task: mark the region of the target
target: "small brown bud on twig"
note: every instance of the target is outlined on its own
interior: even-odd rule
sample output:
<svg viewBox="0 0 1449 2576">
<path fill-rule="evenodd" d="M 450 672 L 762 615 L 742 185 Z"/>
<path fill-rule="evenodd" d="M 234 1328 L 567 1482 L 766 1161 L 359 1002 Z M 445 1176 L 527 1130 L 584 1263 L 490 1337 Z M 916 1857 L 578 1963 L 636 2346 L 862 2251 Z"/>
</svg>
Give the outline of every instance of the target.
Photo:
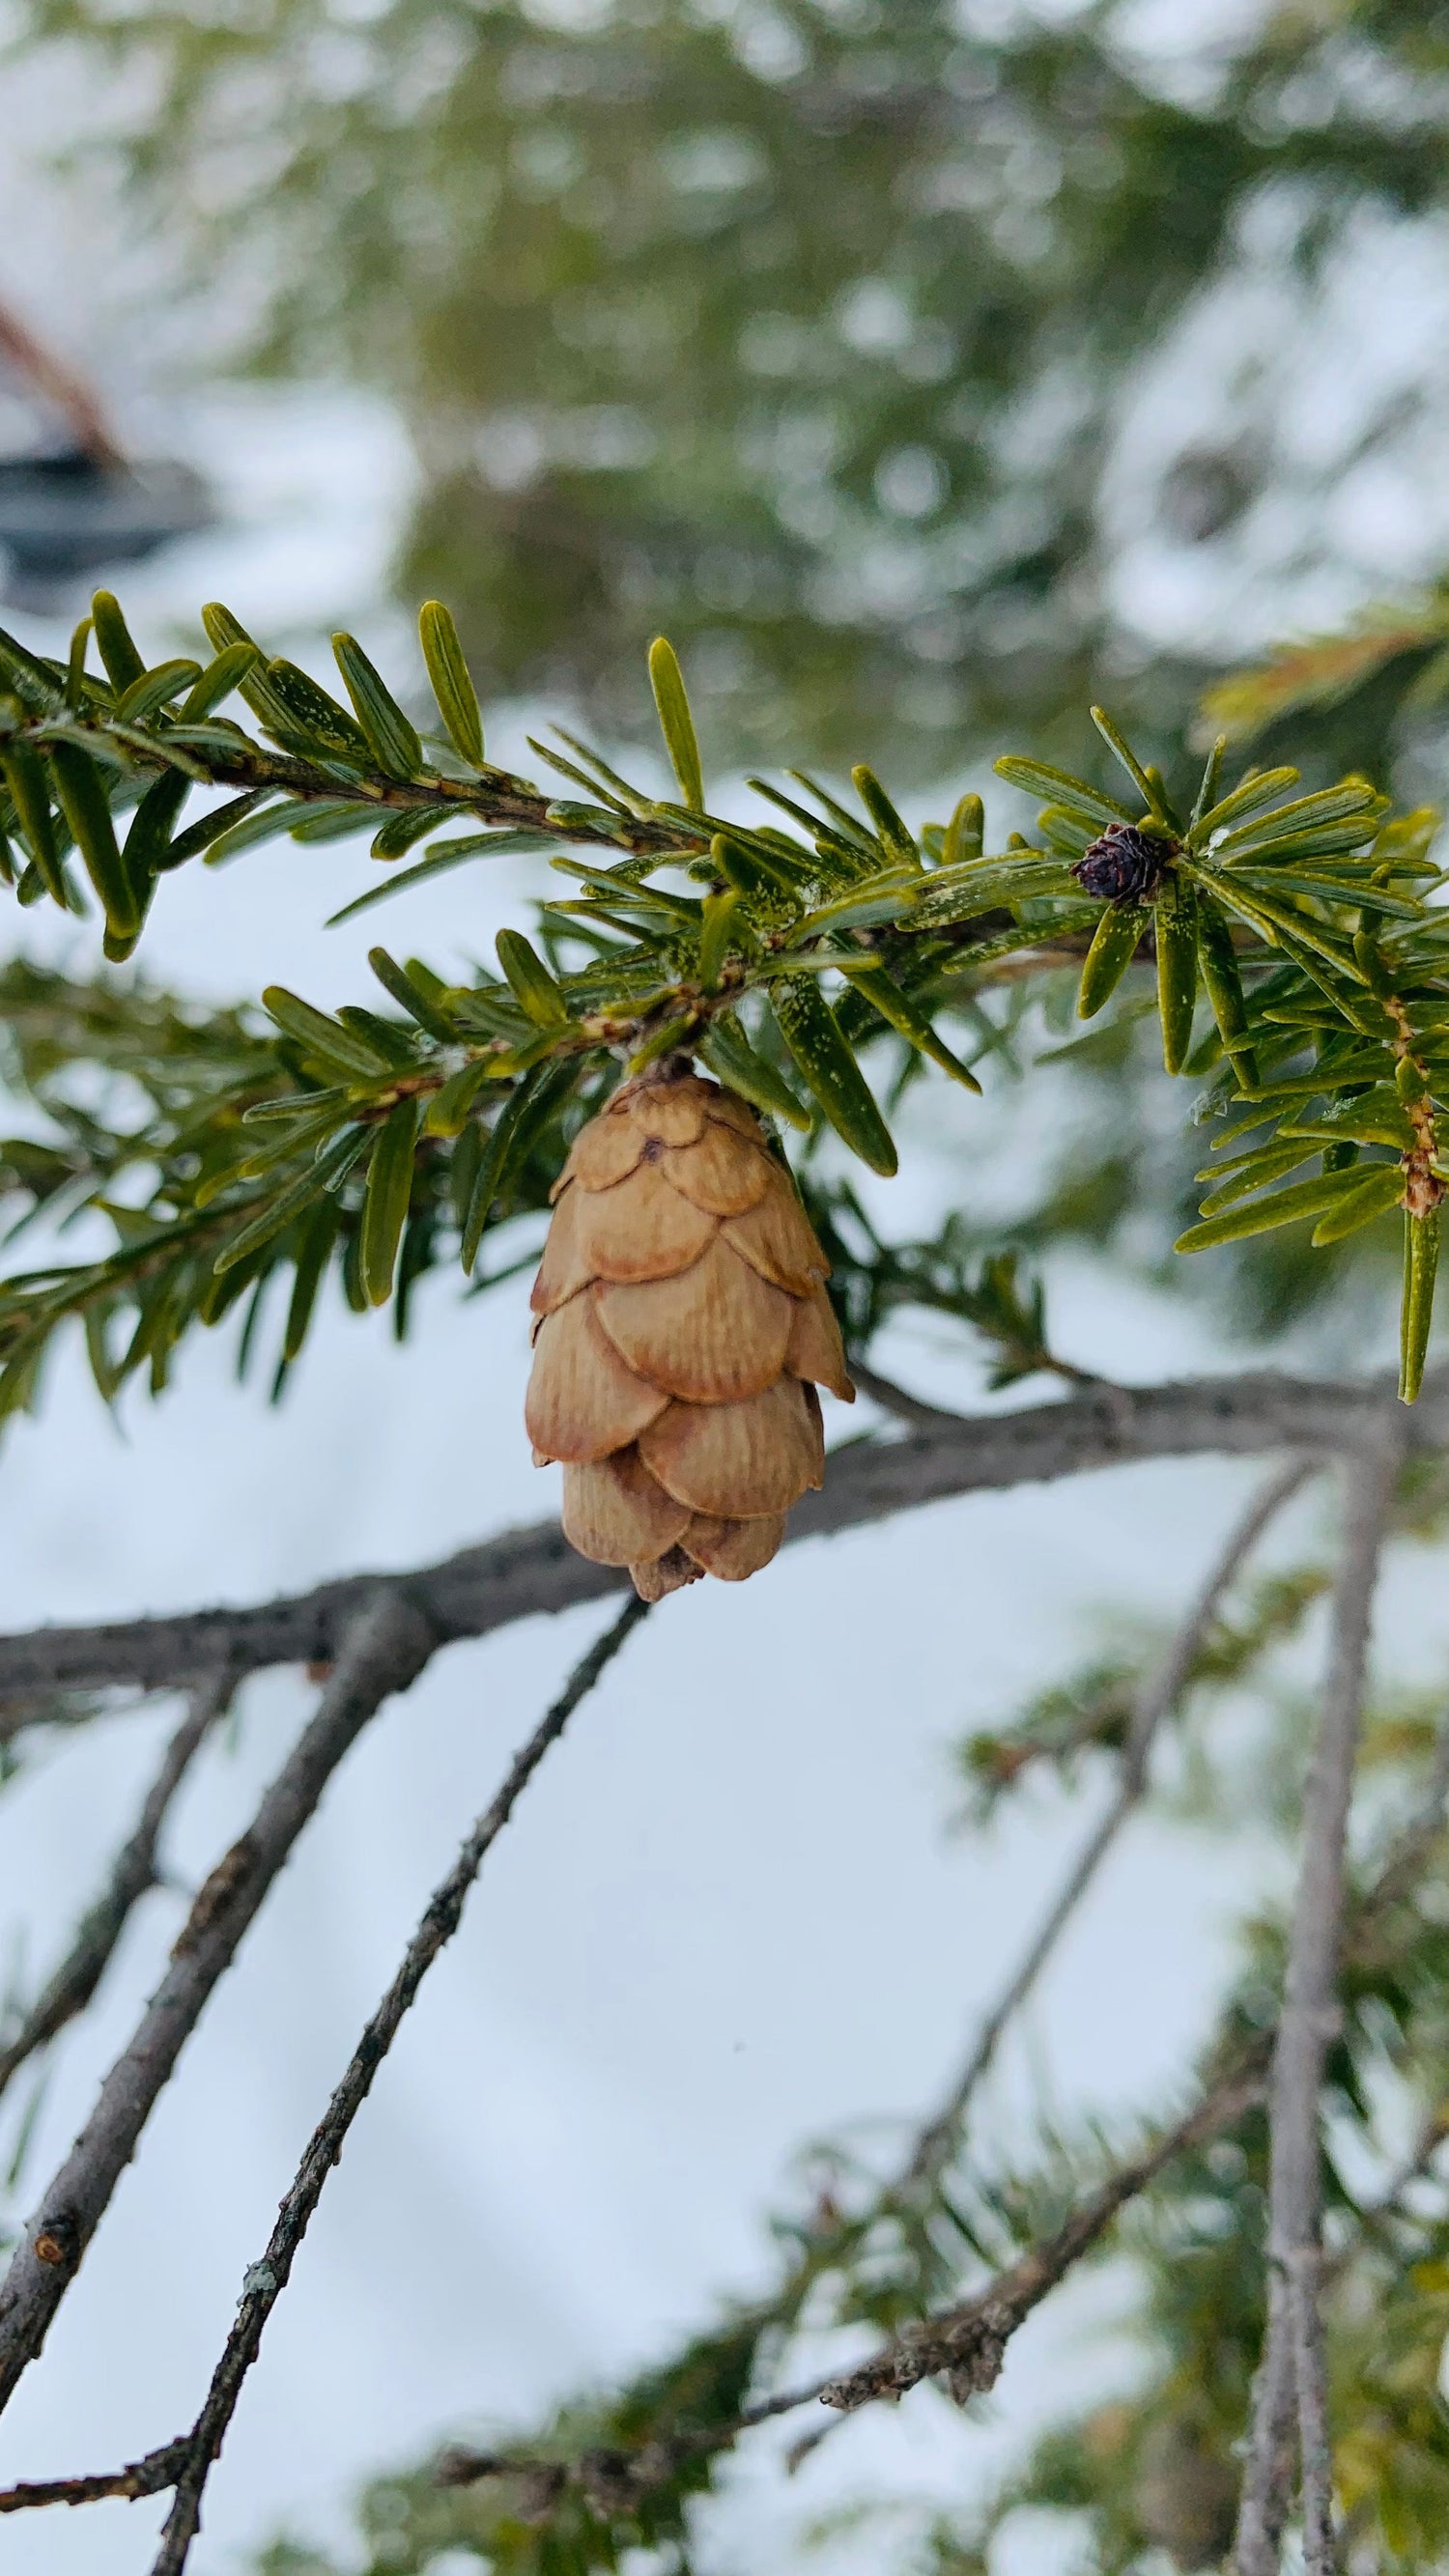
<svg viewBox="0 0 1449 2576">
<path fill-rule="evenodd" d="M 38 2261 L 49 2266 L 69 2268 L 75 2261 L 79 2251 L 79 2228 L 72 2214 L 64 2213 L 43 2217 L 33 2241 L 33 2252 Z"/>
</svg>

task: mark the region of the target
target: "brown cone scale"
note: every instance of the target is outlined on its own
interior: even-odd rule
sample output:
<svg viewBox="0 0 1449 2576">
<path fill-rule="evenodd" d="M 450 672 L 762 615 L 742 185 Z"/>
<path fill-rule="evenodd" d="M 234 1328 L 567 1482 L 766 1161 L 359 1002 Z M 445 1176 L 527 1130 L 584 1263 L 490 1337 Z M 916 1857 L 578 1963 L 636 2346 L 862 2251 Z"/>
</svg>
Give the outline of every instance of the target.
<svg viewBox="0 0 1449 2576">
<path fill-rule="evenodd" d="M 563 1528 L 572 1545 L 595 1562 L 628 1566 L 641 1597 L 653 1600 L 707 1573 L 736 1582 L 761 1569 L 777 1552 L 789 1507 L 823 1478 L 824 1450 L 817 1384 L 853 1401 L 841 1340 L 823 1285 L 829 1267 L 789 1178 L 748 1105 L 695 1074 L 657 1073 L 625 1085 L 577 1137 L 554 1193 L 554 1215 L 533 1294 L 535 1353 L 525 1415 L 537 1459 L 564 1464 Z"/>
</svg>

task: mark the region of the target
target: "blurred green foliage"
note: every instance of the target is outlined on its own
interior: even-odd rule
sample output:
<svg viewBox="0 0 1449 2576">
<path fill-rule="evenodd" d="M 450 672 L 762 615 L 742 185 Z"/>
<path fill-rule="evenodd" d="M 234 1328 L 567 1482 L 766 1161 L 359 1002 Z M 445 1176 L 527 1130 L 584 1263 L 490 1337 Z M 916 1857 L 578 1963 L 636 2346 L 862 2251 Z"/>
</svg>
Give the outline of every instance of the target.
<svg viewBox="0 0 1449 2576">
<path fill-rule="evenodd" d="M 1170 731 L 1204 671 L 1194 651 L 1146 653 L 1111 600 L 1101 481 L 1135 384 L 1209 288 L 1272 264 L 1312 281 L 1365 217 L 1411 219 L 1443 206 L 1449 185 L 1442 104 L 1449 32 L 1414 0 L 1292 0 L 1231 32 L 1098 4 L 1061 16 L 942 0 L 478 0 L 237 0 L 225 10 L 160 0 L 24 0 L 26 28 L 69 47 L 82 35 L 143 72 L 144 106 L 119 125 L 149 206 L 194 253 L 212 327 L 228 302 L 265 360 L 309 375 L 339 364 L 395 395 L 414 429 L 425 485 L 398 572 L 404 590 L 448 597 L 485 694 L 541 694 L 627 735 L 645 712 L 638 667 L 618 642 L 665 628 L 685 653 L 719 753 L 866 757 L 934 778 L 1010 728 L 1077 759 L 1089 678 L 1136 722 Z M 1266 497 L 1273 463 L 1193 436 L 1136 508 L 1180 543 L 1211 545 Z M 1382 769 L 1383 737 L 1339 711 L 1325 762 Z"/>
<path fill-rule="evenodd" d="M 373 947 L 368 964 L 393 1012 L 354 1002 L 328 1014 L 280 984 L 259 997 L 276 1036 L 234 1012 L 202 1017 L 139 987 L 130 998 L 15 965 L 0 990 L 14 1080 L 60 1133 L 17 1140 L 0 1179 L 32 1218 L 101 1213 L 119 1239 L 101 1258 L 13 1272 L 0 1286 L 0 1418 L 31 1404 L 56 1331 L 80 1321 L 95 1382 L 108 1401 L 144 1361 L 159 1393 L 181 1337 L 247 1298 L 241 1360 L 278 1273 L 292 1281 L 275 1389 L 306 1341 L 323 1281 L 334 1268 L 355 1311 L 392 1304 L 402 1333 L 414 1282 L 454 1248 L 471 1275 L 491 1223 L 546 1202 L 572 1137 L 621 1078 L 704 1063 L 757 1112 L 819 1144 L 829 1132 L 879 1176 L 896 1173 L 897 1145 L 859 1059 L 890 1046 L 893 1103 L 930 1067 L 980 1096 L 973 1064 L 1041 1048 L 1022 1001 L 1073 976 L 1077 1019 L 1094 1019 L 1145 966 L 1155 988 L 1126 1002 L 1127 1021 L 1155 1008 L 1165 1070 L 1209 1079 L 1198 1112 L 1226 1120 L 1196 1181 L 1211 1185 L 1177 1252 L 1215 1250 L 1307 1223 L 1320 1250 L 1392 1221 L 1403 1245 L 1400 1393 L 1415 1400 L 1429 1343 L 1448 1160 L 1438 1132 L 1449 1103 L 1449 974 L 1431 808 L 1400 816 L 1361 776 L 1297 797 L 1298 769 L 1280 764 L 1225 785 L 1219 736 L 1190 796 L 1140 759 L 1104 709 L 1090 711 L 1132 802 L 1034 757 L 1004 755 L 997 774 L 1041 800 L 1035 837 L 989 851 L 979 795 L 913 833 L 872 768 L 855 765 L 849 804 L 801 769 L 750 786 L 793 830 L 711 812 L 685 678 L 666 638 L 649 648 L 655 707 L 681 801 L 653 796 L 569 732 L 531 747 L 587 799 L 563 798 L 488 763 L 467 660 L 446 607 L 427 602 L 419 626 L 442 732 L 425 739 L 353 636 L 331 639 L 350 708 L 288 658 L 267 655 L 219 602 L 201 612 L 214 659 L 145 665 L 112 593 L 98 591 L 63 663 L 0 631 L 0 872 L 19 905 L 101 906 L 105 957 L 130 958 L 161 887 L 180 866 L 233 856 L 262 838 L 372 833 L 372 858 L 393 863 L 443 825 L 474 823 L 343 907 L 338 920 L 497 851 L 547 853 L 572 890 L 537 907 L 539 946 L 512 924 L 497 932 L 496 963 L 449 983 L 426 962 Z M 995 1388 L 1041 1372 L 1087 1376 L 1049 1347 L 1042 1283 L 1022 1283 L 1016 1247 L 996 1245 L 971 1273 L 971 1238 L 953 1209 L 935 1242 L 892 1248 L 850 1188 L 810 1180 L 856 1355 L 902 1305 L 954 1316 L 995 1346 Z M 110 1097 L 128 1072 L 147 1099 L 147 1117 L 81 1106 L 65 1073 Z M 184 820 L 193 786 L 241 792 Z M 946 1042 L 941 1020 L 962 1022 L 968 1056 Z M 221 712 L 237 692 L 259 732 Z"/>
<path fill-rule="evenodd" d="M 1103 502 L 1125 416 L 1207 298 L 1278 275 L 1311 297 L 1368 221 L 1410 229 L 1445 205 L 1445 27 L 1410 0 L 1268 6 L 1228 27 L 1095 5 L 1065 15 L 937 0 L 498 0 L 466 9 L 437 0 L 240 0 L 228 8 L 24 0 L 28 40 L 93 46 L 144 73 L 145 109 L 116 123 L 146 209 L 191 260 L 210 330 L 228 310 L 250 356 L 296 374 L 338 366 L 392 394 L 414 431 L 424 488 L 395 573 L 400 590 L 448 597 L 484 696 L 543 694 L 614 738 L 636 737 L 648 712 L 639 647 L 661 625 L 682 647 L 713 756 L 887 761 L 898 784 L 953 776 L 1015 734 L 1099 777 L 1083 703 L 1109 676 L 1113 705 L 1170 758 L 1203 686 L 1219 686 L 1210 721 L 1320 783 L 1350 767 L 1391 788 L 1399 750 L 1439 736 L 1445 612 L 1439 598 L 1390 605 L 1367 629 L 1222 685 L 1197 644 L 1146 646 L 1114 581 L 1115 522 Z M 1010 1229 L 1019 1247 L 1074 1230 L 1161 1279 L 1171 1236 L 1132 1188 L 1131 1157 L 1148 1137 L 1155 1210 L 1189 1194 L 1187 1155 L 1171 1175 L 1144 1050 L 1081 1055 L 1061 1087 L 1060 1150 Z M 1272 510 L 1283 460 L 1216 403 L 1131 498 L 1134 525 L 1205 559 Z M 1281 1330 L 1353 1277 L 1381 1284 L 1377 1235 L 1317 1263 L 1279 1235 L 1176 1273 L 1236 1328 Z M 1390 388 L 1367 407 L 1357 463 L 1398 425 L 1407 396 Z M 1248 418 L 1259 360 L 1226 330 L 1221 360 Z"/>
</svg>

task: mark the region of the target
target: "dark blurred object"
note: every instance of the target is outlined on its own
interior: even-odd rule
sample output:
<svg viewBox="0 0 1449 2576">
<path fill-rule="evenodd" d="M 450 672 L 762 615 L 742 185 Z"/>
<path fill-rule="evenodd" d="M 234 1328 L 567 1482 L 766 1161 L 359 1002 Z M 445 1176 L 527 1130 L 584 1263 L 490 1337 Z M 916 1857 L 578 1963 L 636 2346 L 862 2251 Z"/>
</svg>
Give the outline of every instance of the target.
<svg viewBox="0 0 1449 2576">
<path fill-rule="evenodd" d="M 6 557 L 4 594 L 12 603 L 38 609 L 51 604 L 59 591 L 107 566 L 141 560 L 169 541 L 210 524 L 215 514 L 205 480 L 184 463 L 106 464 L 77 447 L 59 447 L 48 452 L 0 458 L 0 545 Z"/>
<path fill-rule="evenodd" d="M 1192 544 L 1206 543 L 1237 524 L 1258 498 L 1267 479 L 1267 460 L 1244 442 L 1231 451 L 1190 449 L 1176 459 L 1161 483 L 1159 501 L 1162 518 L 1173 533 Z"/>
<path fill-rule="evenodd" d="M 41 416 L 34 444 L 19 452 L 0 454 L 0 545 L 5 561 L 3 591 L 9 603 L 39 610 L 54 606 L 72 583 L 83 582 L 106 566 L 142 560 L 171 540 L 211 524 L 216 512 L 206 479 L 177 460 L 129 461 L 115 440 L 92 391 L 38 342 L 12 312 L 0 303 L 0 372 L 17 382 Z"/>
</svg>

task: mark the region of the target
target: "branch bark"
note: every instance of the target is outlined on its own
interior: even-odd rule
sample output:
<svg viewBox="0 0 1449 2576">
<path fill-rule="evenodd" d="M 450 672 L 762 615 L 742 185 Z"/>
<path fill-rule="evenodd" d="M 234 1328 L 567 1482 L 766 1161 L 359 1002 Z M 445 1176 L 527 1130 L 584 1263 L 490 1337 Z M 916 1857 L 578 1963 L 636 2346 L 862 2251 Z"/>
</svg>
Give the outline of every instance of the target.
<svg viewBox="0 0 1449 2576">
<path fill-rule="evenodd" d="M 1336 1988 L 1344 1913 L 1347 1827 L 1364 1694 L 1372 1611 L 1384 1536 L 1403 1453 L 1401 1426 L 1384 1418 L 1347 1468 L 1343 1538 L 1321 1715 L 1304 1800 L 1302 1849 L 1272 2073 L 1269 2211 L 1269 2314 L 1266 2350 L 1255 2391 L 1252 2430 L 1235 2546 L 1236 2576 L 1276 2576 L 1289 2490 L 1283 2467 L 1293 2406 L 1298 2406 L 1305 2485 L 1305 2564 L 1311 2576 L 1333 2576 L 1334 2554 L 1327 2476 L 1317 2301 L 1321 2216 L 1320 2100 L 1327 2047 L 1338 2026 Z M 1300 2375 L 1298 2356 L 1314 2376 Z"/>
<path fill-rule="evenodd" d="M 438 1642 L 425 1612 L 400 1585 L 383 1591 L 359 1619 L 311 1720 L 262 1799 L 252 1823 L 204 1882 L 174 1946 L 170 1963 L 131 2040 L 102 2083 L 93 2113 L 49 2185 L 0 2285 L 0 2410 L 45 2340 L 45 2336 L 179 2054 L 339 1763 L 384 1700 L 416 1679 Z"/>
<path fill-rule="evenodd" d="M 105 1888 L 81 1920 L 71 1947 L 0 2056 L 0 2097 L 20 2067 L 89 2004 L 113 1956 L 134 1906 L 157 1882 L 156 1858 L 160 1835 L 172 1802 L 201 1743 L 228 1706 L 235 1686 L 229 1676 L 196 1689 L 185 1717 L 171 1737 L 131 1835 L 114 1860 Z"/>
<path fill-rule="evenodd" d="M 1333 2518 L 1332 2455 L 1328 2413 L 1326 2348 L 1321 2307 L 1322 2249 L 1317 2243 L 1296 2246 L 1285 2260 L 1285 2280 L 1297 2405 L 1305 2568 L 1315 2576 L 1334 2576 L 1339 2563 Z"/>
<path fill-rule="evenodd" d="M 976 2297 L 911 2329 L 854 2369 L 824 2383 L 818 2392 L 825 2404 L 847 2413 L 878 2398 L 896 2398 L 929 2377 L 944 2376 L 958 2403 L 995 2385 L 1009 2337 L 1102 2235 L 1125 2204 L 1147 2187 L 1178 2154 L 1220 2133 L 1263 2097 L 1263 2076 L 1252 2060 L 1267 2053 L 1247 2051 L 1230 2074 L 1221 2078 L 1191 2112 L 1141 2154 L 1118 2167 L 1057 2231 Z"/>
<path fill-rule="evenodd" d="M 885 1412 L 907 1425 L 912 1431 L 930 1434 L 957 1426 L 963 1419 L 963 1415 L 919 1397 L 853 1356 L 849 1370 L 856 1387 Z"/>
<path fill-rule="evenodd" d="M 1328 1457 L 1351 1449 L 1383 1414 L 1389 1382 L 1309 1380 L 1255 1372 L 1137 1389 L 1106 1389 L 1038 1406 L 953 1419 L 912 1437 L 848 1447 L 831 1460 L 825 1489 L 796 1506 L 786 1536 L 793 1543 L 866 1525 L 952 1496 L 1055 1480 L 1121 1464 L 1199 1455 L 1258 1456 L 1291 1450 Z M 257 1607 L 223 1608 L 92 1627 L 53 1627 L 0 1638 L 0 1739 L 30 1721 L 30 1711 L 6 1721 L 4 1701 L 36 1688 L 178 1688 L 219 1669 L 238 1674 L 284 1663 L 332 1661 L 348 1628 L 382 1584 L 404 1580 L 443 1643 L 481 1636 L 526 1617 L 558 1612 L 627 1588 L 624 1571 L 590 1564 L 573 1553 L 553 1520 L 514 1530 L 412 1574 L 351 1576 Z M 1416 1452 L 1449 1446 L 1449 1375 L 1438 1374 L 1409 1416 L 1407 1436 Z"/>
<path fill-rule="evenodd" d="M 620 1614 L 578 1663 L 563 1690 L 517 1756 L 492 1804 L 476 1820 L 451 1870 L 435 1891 L 397 1971 L 361 2038 L 282 2202 L 263 2258 L 247 2272 L 238 2312 L 196 2422 L 184 2443 L 184 2461 L 152 2576 L 181 2576 L 200 2523 L 201 2494 L 233 2416 L 247 2372 L 258 2355 L 267 2319 L 288 2282 L 293 2261 L 354 2120 L 429 1968 L 458 1928 L 469 1891 L 522 1793 L 573 1715 L 651 1606 L 632 1595 Z"/>
<path fill-rule="evenodd" d="M 25 2481 L 0 2491 L 0 2515 L 58 2505 L 75 2506 L 108 2500 L 135 2501 L 165 2492 L 174 2485 L 185 2463 L 186 2447 L 183 2440 L 171 2443 L 116 2471 L 47 2481 Z"/>
</svg>

